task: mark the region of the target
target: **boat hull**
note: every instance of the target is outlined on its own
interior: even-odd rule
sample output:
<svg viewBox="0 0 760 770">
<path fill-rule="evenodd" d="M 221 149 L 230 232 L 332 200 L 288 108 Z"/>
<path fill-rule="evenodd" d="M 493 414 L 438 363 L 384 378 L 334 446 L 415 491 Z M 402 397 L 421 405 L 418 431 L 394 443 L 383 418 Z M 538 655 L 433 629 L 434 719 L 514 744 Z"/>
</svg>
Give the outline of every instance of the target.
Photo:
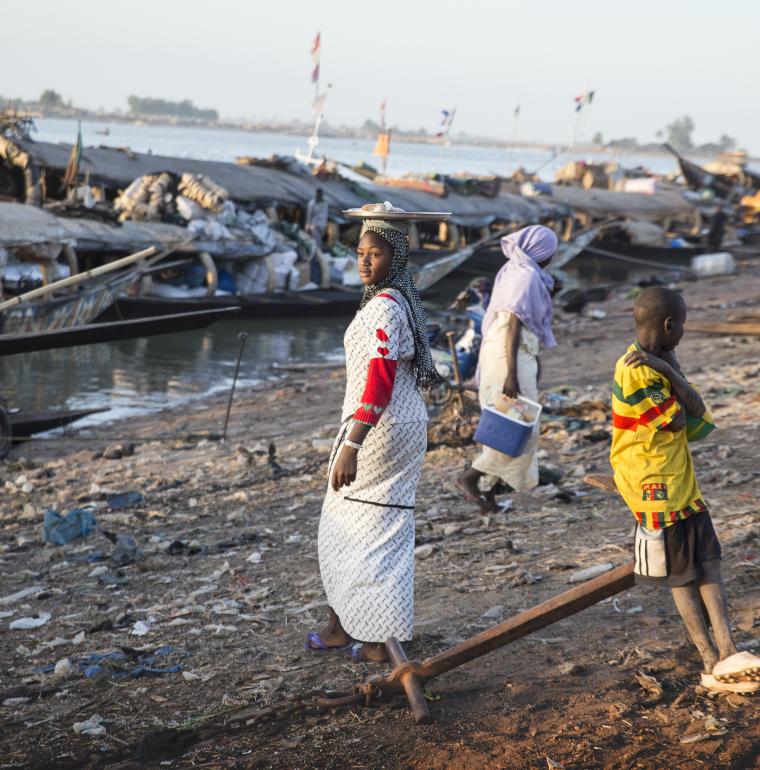
<svg viewBox="0 0 760 770">
<path fill-rule="evenodd" d="M 91 322 L 113 305 L 123 285 L 119 283 L 112 285 L 103 285 L 67 296 L 29 302 L 8 309 L 0 314 L 0 334 L 5 335 L 53 331 L 85 325 Z"/>
<path fill-rule="evenodd" d="M 58 349 L 90 344 L 104 343 L 163 334 L 182 332 L 204 328 L 223 318 L 236 315 L 239 309 L 233 307 L 201 310 L 194 308 L 195 312 L 178 313 L 171 315 L 161 315 L 85 325 L 77 328 L 13 335 L 0 335 L 0 357 L 10 355 L 27 353 L 40 350 Z"/>
</svg>

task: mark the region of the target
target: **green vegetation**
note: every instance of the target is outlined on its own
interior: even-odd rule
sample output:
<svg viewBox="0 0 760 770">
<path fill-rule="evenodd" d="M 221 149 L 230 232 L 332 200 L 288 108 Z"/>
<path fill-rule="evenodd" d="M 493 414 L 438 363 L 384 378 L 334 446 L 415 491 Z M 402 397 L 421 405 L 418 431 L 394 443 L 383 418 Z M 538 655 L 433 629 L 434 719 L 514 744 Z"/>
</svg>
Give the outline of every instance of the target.
<svg viewBox="0 0 760 770">
<path fill-rule="evenodd" d="M 693 120 L 688 114 L 676 119 L 665 127 L 666 137 L 666 141 L 677 150 L 686 151 L 693 149 L 692 135 L 695 125 Z"/>
<path fill-rule="evenodd" d="M 45 89 L 42 93 L 39 99 L 40 107 L 44 110 L 54 110 L 64 107 L 64 101 L 61 94 L 51 89 Z"/>
<path fill-rule="evenodd" d="M 133 95 L 128 98 L 129 111 L 136 116 L 167 116 L 210 121 L 217 121 L 219 117 L 217 109 L 210 109 L 198 108 L 189 99 L 177 102 L 161 99 L 138 97 Z"/>
<path fill-rule="evenodd" d="M 661 151 L 663 140 L 681 154 L 692 152 L 704 155 L 714 155 L 736 149 L 737 143 L 734 138 L 726 134 L 722 134 L 717 142 L 709 142 L 695 146 L 692 138 L 695 127 L 694 121 L 688 114 L 675 119 L 661 130 L 656 132 L 656 142 L 648 143 L 639 143 L 635 137 L 623 137 L 611 140 L 605 144 L 608 148 L 623 151 Z M 594 144 L 597 138 L 602 138 L 599 132 L 594 138 Z"/>
</svg>

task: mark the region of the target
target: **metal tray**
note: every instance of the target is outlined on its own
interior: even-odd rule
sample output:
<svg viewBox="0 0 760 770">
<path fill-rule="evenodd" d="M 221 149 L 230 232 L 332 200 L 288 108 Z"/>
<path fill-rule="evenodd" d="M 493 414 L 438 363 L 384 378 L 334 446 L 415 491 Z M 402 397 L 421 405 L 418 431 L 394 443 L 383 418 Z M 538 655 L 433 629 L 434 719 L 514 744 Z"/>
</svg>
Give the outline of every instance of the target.
<svg viewBox="0 0 760 770">
<path fill-rule="evenodd" d="M 353 218 L 367 220 L 376 219 L 389 221 L 394 220 L 419 221 L 445 221 L 451 216 L 451 212 L 409 211 L 379 211 L 367 210 L 359 208 L 353 208 L 341 212 L 347 216 Z"/>
</svg>

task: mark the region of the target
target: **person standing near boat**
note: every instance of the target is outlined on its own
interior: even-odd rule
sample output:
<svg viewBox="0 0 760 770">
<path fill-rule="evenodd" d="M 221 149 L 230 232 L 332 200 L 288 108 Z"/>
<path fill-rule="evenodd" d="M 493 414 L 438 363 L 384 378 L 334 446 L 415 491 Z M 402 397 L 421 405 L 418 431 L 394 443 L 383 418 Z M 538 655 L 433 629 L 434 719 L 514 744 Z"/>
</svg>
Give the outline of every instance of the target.
<svg viewBox="0 0 760 770">
<path fill-rule="evenodd" d="M 324 235 L 327 227 L 329 210 L 328 204 L 324 199 L 323 189 L 318 187 L 313 198 L 308 202 L 304 229 L 315 240 L 316 248 L 310 262 L 310 280 L 318 285 L 322 285 L 323 269 L 320 257 Z"/>
<path fill-rule="evenodd" d="M 502 250 L 508 261 L 496 276 L 490 301 L 482 325 L 483 338 L 479 356 L 479 398 L 482 409 L 494 393 L 502 393 L 511 399 L 521 395 L 534 401 L 538 401 L 539 347 L 553 348 L 556 344 L 552 329 L 552 298 L 561 285 L 545 270 L 559 246 L 557 238 L 551 228 L 533 224 L 501 239 Z M 515 491 L 526 491 L 538 485 L 537 427 L 520 456 L 512 457 L 485 446 L 470 468 L 456 478 L 456 485 L 468 501 L 478 502 L 483 512 L 497 511 L 495 488 L 500 483 Z"/>
<path fill-rule="evenodd" d="M 319 249 L 321 249 L 324 235 L 327 227 L 328 221 L 329 208 L 327 203 L 324 199 L 324 193 L 322 188 L 316 188 L 315 197 L 310 200 L 307 205 L 305 224 L 305 231 L 310 234 L 315 241 Z"/>
<path fill-rule="evenodd" d="M 725 227 L 728 217 L 723 208 L 723 204 L 719 202 L 715 211 L 709 219 L 708 231 L 706 237 L 707 244 L 710 251 L 714 253 L 720 251 L 725 232 Z"/>
<path fill-rule="evenodd" d="M 359 273 L 365 289 L 358 311 L 344 335 L 347 380 L 340 427 L 328 465 L 328 486 L 319 524 L 318 546 L 320 570 L 329 606 L 327 623 L 322 630 L 308 634 L 306 648 L 315 652 L 348 651 L 357 659 L 381 662 L 388 659 L 384 644 L 392 636 L 403 642 L 412 638 L 415 527 L 413 514 L 418 482 L 427 445 L 427 410 L 420 392 L 443 383 L 430 356 L 425 312 L 408 267 L 408 230 L 404 219 L 366 219 L 357 251 Z M 388 203 L 369 206 L 370 211 L 401 216 Z"/>
</svg>

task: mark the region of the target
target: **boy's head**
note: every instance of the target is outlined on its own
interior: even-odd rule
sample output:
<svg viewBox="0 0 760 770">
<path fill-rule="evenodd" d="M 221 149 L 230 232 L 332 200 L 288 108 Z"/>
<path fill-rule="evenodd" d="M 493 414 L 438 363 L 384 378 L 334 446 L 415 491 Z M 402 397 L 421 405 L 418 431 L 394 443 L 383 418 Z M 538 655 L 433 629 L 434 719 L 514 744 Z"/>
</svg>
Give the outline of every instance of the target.
<svg viewBox="0 0 760 770">
<path fill-rule="evenodd" d="M 679 343 L 684 333 L 687 313 L 686 303 L 682 296 L 674 290 L 660 287 L 652 287 L 643 290 L 634 301 L 634 314 L 637 336 L 645 346 L 659 350 L 672 351 Z"/>
</svg>

